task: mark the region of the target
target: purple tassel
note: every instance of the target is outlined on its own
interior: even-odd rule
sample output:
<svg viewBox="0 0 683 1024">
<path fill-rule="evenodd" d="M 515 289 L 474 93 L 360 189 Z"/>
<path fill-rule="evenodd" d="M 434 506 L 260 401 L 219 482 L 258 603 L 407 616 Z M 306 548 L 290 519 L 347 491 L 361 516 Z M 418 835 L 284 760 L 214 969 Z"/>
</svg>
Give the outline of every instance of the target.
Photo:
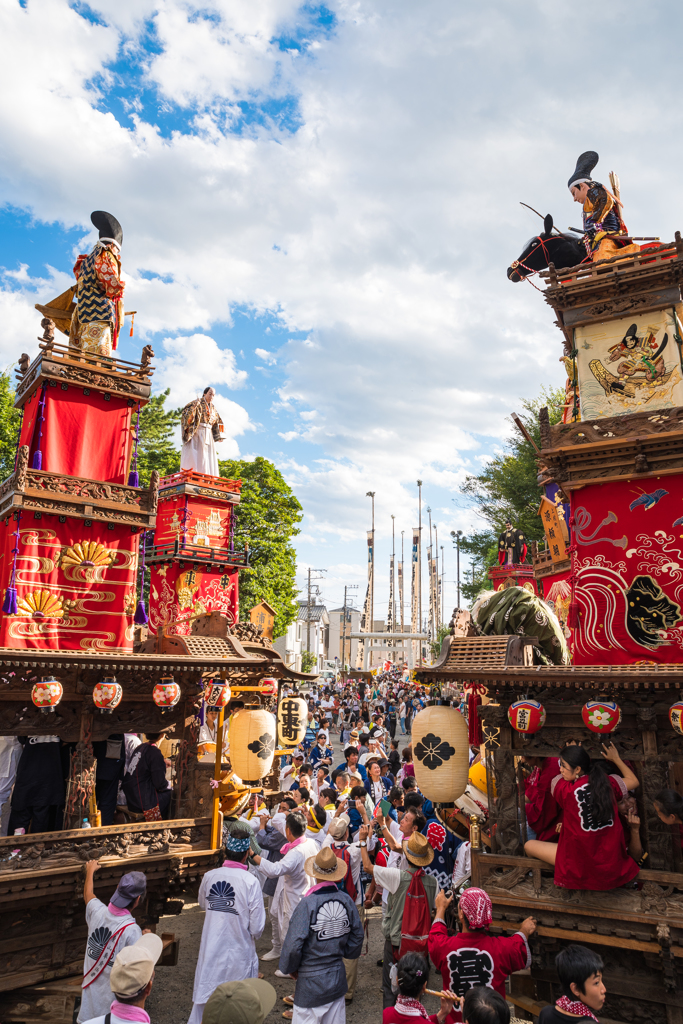
<svg viewBox="0 0 683 1024">
<path fill-rule="evenodd" d="M 137 470 L 131 470 L 129 474 L 128 483 L 128 487 L 136 487 L 136 488 L 140 486 L 139 479 L 139 475 Z"/>
<path fill-rule="evenodd" d="M 42 470 L 42 451 L 38 448 L 34 453 L 32 460 L 31 468 L 35 470 Z"/>
<path fill-rule="evenodd" d="M 20 527 L 21 511 L 17 516 L 17 527 L 15 533 L 15 545 L 13 549 L 13 563 L 9 586 L 6 590 L 2 608 L 2 611 L 6 614 L 18 614 L 18 597 L 16 587 L 16 569 L 19 546 L 20 534 Z"/>
<path fill-rule="evenodd" d="M 148 619 L 143 598 L 141 597 L 137 605 L 134 617 L 134 623 L 138 625 L 148 625 Z"/>
<path fill-rule="evenodd" d="M 134 623 L 138 625 L 148 625 L 148 618 L 145 607 L 144 600 L 144 589 L 145 557 L 146 533 L 144 529 L 141 536 L 142 558 L 140 589 L 140 598 L 138 602 L 134 616 Z"/>
<path fill-rule="evenodd" d="M 18 614 L 18 606 L 17 591 L 14 586 L 10 586 L 6 590 L 2 608 L 3 613 L 8 614 Z"/>
<path fill-rule="evenodd" d="M 42 470 L 42 453 L 41 448 L 42 430 L 44 419 L 44 415 L 46 400 L 46 389 L 47 385 L 45 381 L 42 386 L 41 392 L 41 396 L 39 404 L 38 427 L 38 437 L 37 448 L 33 456 L 31 468 L 35 470 Z"/>
</svg>

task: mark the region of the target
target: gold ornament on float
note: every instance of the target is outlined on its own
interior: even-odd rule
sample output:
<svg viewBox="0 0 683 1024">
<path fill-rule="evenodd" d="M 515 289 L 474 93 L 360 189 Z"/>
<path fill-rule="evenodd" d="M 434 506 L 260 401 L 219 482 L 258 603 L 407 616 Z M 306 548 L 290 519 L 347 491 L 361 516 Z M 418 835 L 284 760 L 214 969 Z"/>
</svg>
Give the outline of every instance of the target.
<svg viewBox="0 0 683 1024">
<path fill-rule="evenodd" d="M 276 729 L 274 715 L 260 708 L 239 710 L 233 716 L 229 732 L 229 752 L 231 765 L 236 775 L 246 782 L 256 782 L 268 775 L 272 767 L 274 757 Z"/>
<path fill-rule="evenodd" d="M 468 782 L 469 760 L 468 727 L 466 721 L 459 711 L 454 708 L 440 705 L 426 707 L 416 715 L 412 724 L 412 740 L 414 771 L 418 786 L 425 797 L 435 803 L 451 803 L 464 794 Z"/>
<path fill-rule="evenodd" d="M 300 697 L 284 697 L 278 705 L 278 735 L 280 743 L 287 747 L 295 747 L 302 743 L 305 737 L 306 731 L 308 707 L 305 700 Z"/>
<path fill-rule="evenodd" d="M 29 593 L 19 599 L 18 604 L 18 611 L 20 615 L 29 616 L 35 620 L 41 620 L 51 618 L 63 618 L 64 614 L 63 601 L 47 590 L 38 590 Z"/>
<path fill-rule="evenodd" d="M 92 541 L 83 541 L 63 549 L 61 560 L 61 567 L 82 566 L 86 567 L 103 566 L 108 566 L 112 564 L 114 553 L 100 543 Z"/>
</svg>

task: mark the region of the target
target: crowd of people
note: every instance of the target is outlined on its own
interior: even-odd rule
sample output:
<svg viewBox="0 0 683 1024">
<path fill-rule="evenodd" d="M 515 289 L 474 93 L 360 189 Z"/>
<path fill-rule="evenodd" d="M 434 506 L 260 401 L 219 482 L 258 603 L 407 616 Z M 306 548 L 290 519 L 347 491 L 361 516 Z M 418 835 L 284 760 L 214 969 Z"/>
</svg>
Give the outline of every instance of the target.
<svg viewBox="0 0 683 1024">
<path fill-rule="evenodd" d="M 510 1024 L 507 977 L 531 965 L 530 940 L 537 922 L 529 915 L 511 936 L 492 931 L 493 911 L 490 895 L 471 884 L 466 808 L 435 808 L 417 786 L 410 742 L 410 721 L 431 696 L 395 671 L 373 680 L 309 693 L 306 737 L 280 770 L 280 796 L 270 810 L 258 795 L 224 824 L 222 865 L 204 874 L 197 899 L 205 914 L 188 1024 L 246 1024 L 246 1006 L 258 1022 L 275 1006 L 275 991 L 259 971 L 272 961 L 276 978 L 293 982 L 281 1016 L 298 1024 L 342 1024 L 358 989 L 358 964 L 369 923 L 377 916 L 385 945 L 376 969 L 383 1000 L 383 1024 L 411 1024 L 409 1017 L 426 1017 L 439 1024 Z M 644 854 L 635 838 L 638 823 L 632 793 L 639 782 L 611 743 L 596 765 L 579 745 L 569 744 L 554 758 L 528 760 L 526 785 L 527 853 L 555 866 L 556 884 L 573 888 L 606 888 L 633 884 Z M 142 934 L 131 913 L 145 892 L 145 876 L 135 871 L 124 876 L 107 906 L 95 898 L 92 885 L 97 862 L 88 864 L 84 894 L 89 935 L 79 1023 L 107 1017 L 147 1024 L 145 1005 L 160 950 L 154 936 Z M 605 999 L 601 959 L 587 947 L 569 945 L 557 957 L 556 968 L 563 995 L 540 1013 L 541 1024 L 596 1019 Z M 486 775 L 478 747 L 472 749 L 468 800 L 481 810 Z M 663 821 L 682 822 L 683 798 L 665 789 L 654 804 Z M 421 1000 L 426 991 L 439 996 L 439 1011 L 429 1015 Z M 268 928 L 272 947 L 258 957 L 255 945 Z M 436 988 L 428 988 L 431 965 L 440 978 Z"/>
</svg>

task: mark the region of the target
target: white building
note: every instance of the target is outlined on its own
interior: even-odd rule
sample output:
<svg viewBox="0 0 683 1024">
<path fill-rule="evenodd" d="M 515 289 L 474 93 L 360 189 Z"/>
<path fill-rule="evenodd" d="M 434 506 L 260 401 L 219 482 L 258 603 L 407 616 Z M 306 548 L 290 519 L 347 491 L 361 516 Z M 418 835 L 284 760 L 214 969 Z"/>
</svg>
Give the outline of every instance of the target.
<svg viewBox="0 0 683 1024">
<path fill-rule="evenodd" d="M 344 606 L 329 611 L 329 634 L 328 657 L 329 661 L 334 661 L 342 669 L 342 637 L 345 631 L 346 637 L 344 645 L 345 649 L 344 660 L 347 666 L 355 667 L 358 647 L 358 639 L 350 640 L 350 634 L 359 631 L 361 614 L 359 610 L 347 604 L 346 609 L 346 628 L 344 632 Z"/>
<path fill-rule="evenodd" d="M 310 649 L 308 645 L 308 614 L 309 610 L 306 600 L 299 600 L 297 617 L 288 627 L 285 635 L 274 640 L 273 645 L 288 666 L 296 671 L 302 671 L 302 655 L 309 649 L 316 658 L 317 664 L 308 671 L 321 671 L 328 656 L 330 621 L 326 606 L 316 603 L 312 597 L 310 608 Z"/>
</svg>

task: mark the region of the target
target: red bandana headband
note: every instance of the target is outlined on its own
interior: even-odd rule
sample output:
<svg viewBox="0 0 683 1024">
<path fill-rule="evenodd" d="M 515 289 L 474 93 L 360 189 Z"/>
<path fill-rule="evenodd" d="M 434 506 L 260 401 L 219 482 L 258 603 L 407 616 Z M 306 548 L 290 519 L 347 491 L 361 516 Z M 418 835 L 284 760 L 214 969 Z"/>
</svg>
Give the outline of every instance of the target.
<svg viewBox="0 0 683 1024">
<path fill-rule="evenodd" d="M 475 929 L 487 927 L 492 923 L 492 903 L 488 894 L 482 889 L 473 887 L 465 890 L 460 898 L 459 905 L 468 921 L 469 927 Z"/>
</svg>

